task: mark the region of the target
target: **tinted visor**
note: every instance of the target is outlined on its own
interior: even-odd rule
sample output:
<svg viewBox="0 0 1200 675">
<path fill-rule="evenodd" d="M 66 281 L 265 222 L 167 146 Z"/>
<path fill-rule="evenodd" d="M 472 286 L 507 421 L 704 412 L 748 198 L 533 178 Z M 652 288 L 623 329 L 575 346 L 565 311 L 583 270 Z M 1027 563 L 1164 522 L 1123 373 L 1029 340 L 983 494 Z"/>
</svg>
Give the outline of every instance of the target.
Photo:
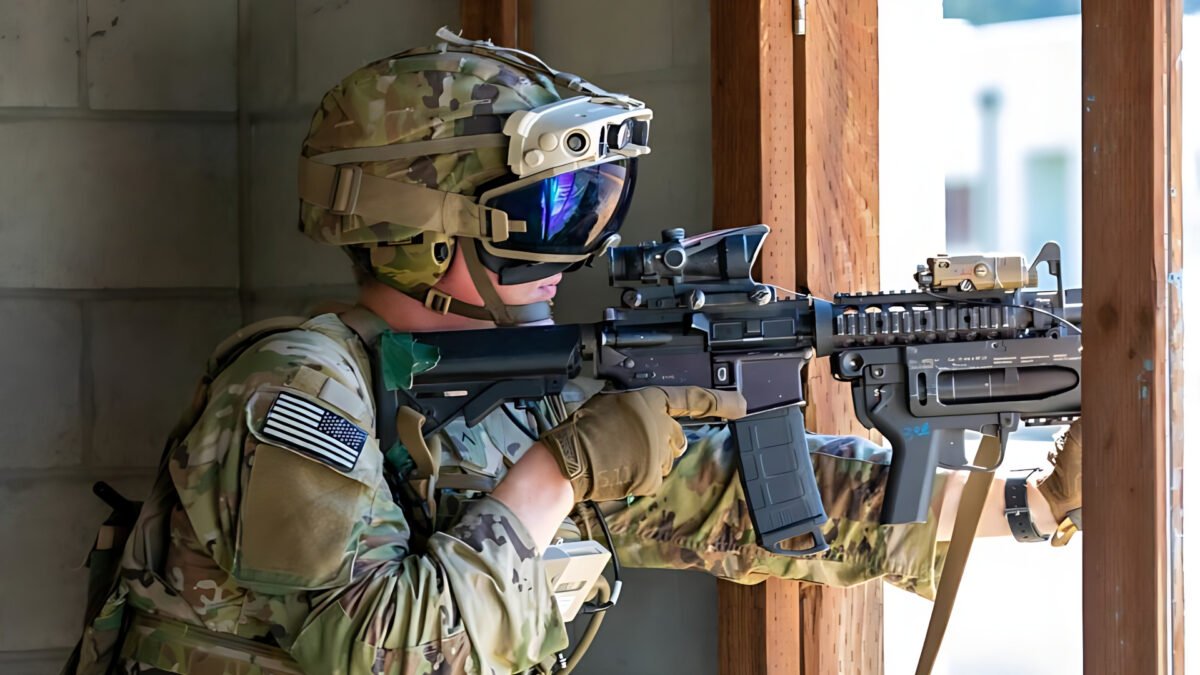
<svg viewBox="0 0 1200 675">
<path fill-rule="evenodd" d="M 587 255 L 618 231 L 628 208 L 636 177 L 636 160 L 621 159 L 546 178 L 488 200 L 487 206 L 504 210 L 511 219 L 525 221 L 525 232 L 510 232 L 506 241 L 490 243 L 494 249 L 561 255 Z"/>
</svg>

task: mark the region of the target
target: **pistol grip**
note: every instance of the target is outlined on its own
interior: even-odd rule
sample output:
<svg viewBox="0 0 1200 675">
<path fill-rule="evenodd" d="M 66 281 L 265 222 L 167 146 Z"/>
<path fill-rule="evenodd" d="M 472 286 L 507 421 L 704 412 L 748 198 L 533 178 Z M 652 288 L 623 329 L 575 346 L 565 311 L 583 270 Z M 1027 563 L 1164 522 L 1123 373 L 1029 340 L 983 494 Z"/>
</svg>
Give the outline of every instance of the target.
<svg viewBox="0 0 1200 675">
<path fill-rule="evenodd" d="M 922 523 L 927 520 L 934 478 L 938 464 L 938 447 L 952 441 L 945 436 L 957 436 L 961 445 L 963 430 L 931 429 L 926 424 L 916 432 L 906 431 L 897 438 L 888 436 L 893 452 L 880 522 L 887 524 Z"/>
<path fill-rule="evenodd" d="M 829 549 L 820 528 L 827 520 L 807 447 L 803 416 L 798 404 L 781 408 L 753 414 L 731 423 L 731 434 L 736 448 L 742 485 L 759 545 L 776 554 L 792 557 L 804 557 Z M 780 546 L 785 540 L 807 534 L 812 535 L 813 545 L 806 549 L 788 549 Z"/>
</svg>

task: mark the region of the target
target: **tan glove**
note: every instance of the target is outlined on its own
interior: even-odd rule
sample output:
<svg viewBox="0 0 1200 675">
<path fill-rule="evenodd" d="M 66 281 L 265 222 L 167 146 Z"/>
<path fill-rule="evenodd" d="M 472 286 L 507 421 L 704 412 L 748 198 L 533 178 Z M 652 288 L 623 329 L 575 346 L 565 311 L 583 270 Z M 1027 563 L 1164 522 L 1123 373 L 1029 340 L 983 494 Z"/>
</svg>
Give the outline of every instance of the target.
<svg viewBox="0 0 1200 675">
<path fill-rule="evenodd" d="M 596 395 L 560 425 L 542 435 L 540 440 L 554 455 L 564 476 L 570 480 L 574 488 L 576 501 L 621 499 L 627 496 L 643 496 L 652 494 L 658 489 L 673 463 L 686 449 L 686 441 L 677 417 L 736 419 L 746 414 L 746 402 L 739 392 L 712 390 L 697 387 L 652 387 L 633 391 Z"/>
<path fill-rule="evenodd" d="M 1063 546 L 1068 542 L 1075 532 L 1081 529 L 1082 517 L 1082 418 L 1071 424 L 1067 431 L 1055 439 L 1055 449 L 1050 453 L 1048 458 L 1054 467 L 1053 472 L 1036 486 L 1048 502 L 1055 518 L 1059 525 L 1051 540 L 1052 546 Z"/>
</svg>

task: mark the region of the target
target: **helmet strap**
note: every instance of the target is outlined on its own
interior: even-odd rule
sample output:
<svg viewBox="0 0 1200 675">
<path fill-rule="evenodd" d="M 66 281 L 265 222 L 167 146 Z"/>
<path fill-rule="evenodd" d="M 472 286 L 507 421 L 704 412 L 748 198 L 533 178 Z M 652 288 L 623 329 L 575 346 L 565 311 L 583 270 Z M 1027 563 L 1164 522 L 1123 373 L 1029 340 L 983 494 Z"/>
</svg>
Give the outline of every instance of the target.
<svg viewBox="0 0 1200 675">
<path fill-rule="evenodd" d="M 487 270 L 478 253 L 478 244 L 470 239 L 459 243 L 458 249 L 464 257 L 469 274 L 493 321 L 500 326 L 511 326 L 520 323 L 501 298 L 491 279 L 487 274 Z"/>
<path fill-rule="evenodd" d="M 421 303 L 428 309 L 440 314 L 451 314 L 482 321 L 489 321 L 502 325 L 518 325 L 540 322 L 551 318 L 550 303 L 542 302 L 506 307 L 514 320 L 514 324 L 500 324 L 486 307 L 470 304 L 453 297 L 432 286 L 421 285 L 408 289 L 401 289 L 382 280 L 380 281 L 386 285 Z"/>
<path fill-rule="evenodd" d="M 442 314 L 450 314 L 483 321 L 490 321 L 500 326 L 510 326 L 540 322 L 551 318 L 550 303 L 540 302 L 523 305 L 506 305 L 499 296 L 478 253 L 476 241 L 465 239 L 456 246 L 462 254 L 472 281 L 484 302 L 484 307 L 464 302 L 430 285 L 421 284 L 408 288 L 403 288 L 376 274 L 380 282 L 399 291 L 423 304 L 427 309 Z"/>
</svg>

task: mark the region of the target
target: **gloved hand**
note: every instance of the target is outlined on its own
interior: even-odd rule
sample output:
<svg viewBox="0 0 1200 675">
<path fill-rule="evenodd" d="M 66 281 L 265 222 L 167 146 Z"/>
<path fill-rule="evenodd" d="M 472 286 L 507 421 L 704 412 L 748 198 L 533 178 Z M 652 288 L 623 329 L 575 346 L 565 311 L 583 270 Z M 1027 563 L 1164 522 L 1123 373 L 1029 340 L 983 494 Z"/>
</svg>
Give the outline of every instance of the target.
<svg viewBox="0 0 1200 675">
<path fill-rule="evenodd" d="M 746 402 L 740 393 L 692 387 L 650 387 L 643 389 L 618 393 L 596 395 L 570 416 L 566 421 L 542 435 L 540 440 L 554 455 L 563 474 L 572 483 L 576 501 L 621 499 L 627 496 L 642 496 L 654 494 L 675 460 L 686 448 L 686 441 L 677 417 L 738 419 L 746 414 Z"/>
<path fill-rule="evenodd" d="M 1077 530 L 1082 529 L 1082 486 L 1081 482 L 1082 452 L 1082 418 L 1071 424 L 1067 431 L 1055 439 L 1055 448 L 1047 457 L 1055 468 L 1050 475 L 1037 484 L 1037 488 L 1046 499 L 1056 520 L 1059 524 L 1057 530 L 1052 537 L 1051 544 L 1055 546 L 1065 545 Z"/>
</svg>

